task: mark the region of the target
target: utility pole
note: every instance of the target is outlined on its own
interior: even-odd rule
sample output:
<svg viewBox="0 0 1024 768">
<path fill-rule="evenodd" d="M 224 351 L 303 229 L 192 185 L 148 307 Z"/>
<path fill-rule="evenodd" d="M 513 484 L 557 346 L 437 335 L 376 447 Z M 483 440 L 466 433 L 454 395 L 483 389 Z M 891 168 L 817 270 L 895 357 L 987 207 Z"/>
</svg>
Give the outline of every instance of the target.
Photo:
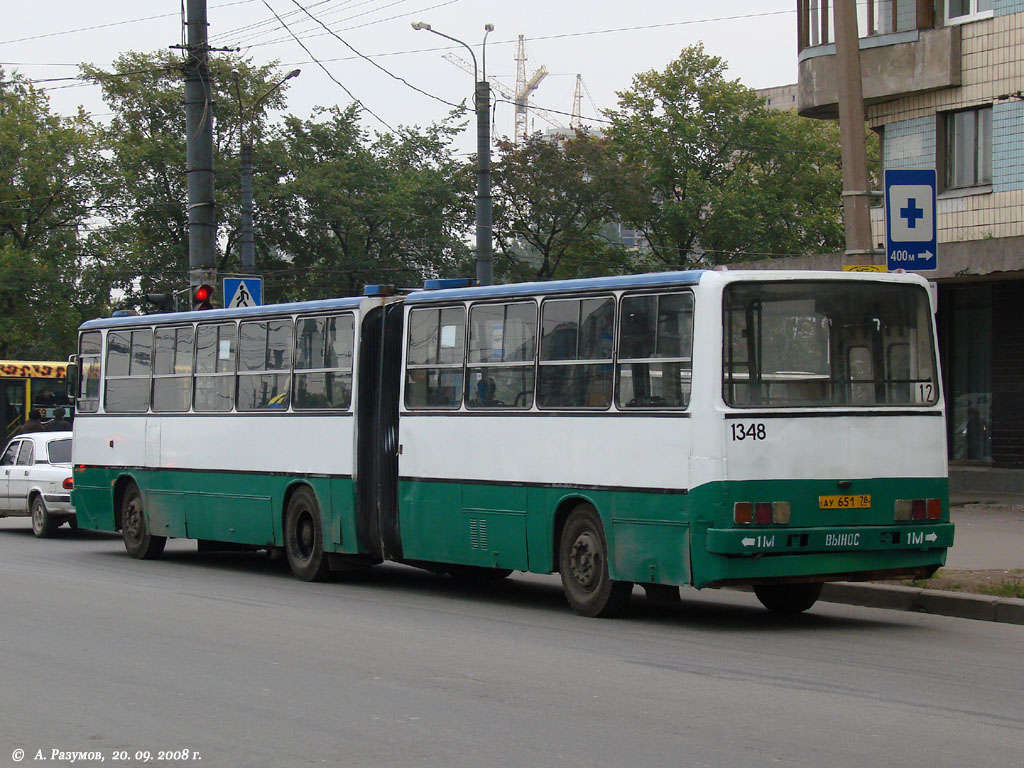
<svg viewBox="0 0 1024 768">
<path fill-rule="evenodd" d="M 875 264 L 870 225 L 868 177 L 864 130 L 864 109 L 856 5 L 856 0 L 834 0 L 840 134 L 843 189 L 843 203 L 846 244 L 843 265 Z"/>
<path fill-rule="evenodd" d="M 253 146 L 250 128 L 250 121 L 256 118 L 258 109 L 262 102 L 279 88 L 288 80 L 296 77 L 301 73 L 301 69 L 294 69 L 278 82 L 272 85 L 261 95 L 257 98 L 250 109 L 245 108 L 241 92 L 240 73 L 236 70 L 232 72 L 239 106 L 240 144 L 240 206 L 241 210 L 239 244 L 240 270 L 247 275 L 255 275 L 255 255 L 253 225 Z"/>
<path fill-rule="evenodd" d="M 194 296 L 197 289 L 202 285 L 216 286 L 217 277 L 215 263 L 216 225 L 214 200 L 213 147 L 213 103 L 208 62 L 207 9 L 205 0 L 187 0 L 187 60 L 185 66 L 186 158 L 188 202 L 190 296 Z"/>
<path fill-rule="evenodd" d="M 477 161 L 476 230 L 477 261 L 476 268 L 479 285 L 493 285 L 493 256 L 490 134 L 490 84 L 484 79 L 475 83 L 475 94 L 478 136 Z"/>
<path fill-rule="evenodd" d="M 490 86 L 486 74 L 486 37 L 495 27 L 491 24 L 484 24 L 485 33 L 481 47 L 483 60 L 483 71 L 478 70 L 476 56 L 471 47 L 463 41 L 433 29 L 429 23 L 418 21 L 412 23 L 413 30 L 425 30 L 461 45 L 469 51 L 473 62 L 474 88 L 474 102 L 477 119 L 478 148 L 477 153 L 476 237 L 476 274 L 479 285 L 493 285 L 492 202 L 491 192 L 490 107 Z"/>
</svg>

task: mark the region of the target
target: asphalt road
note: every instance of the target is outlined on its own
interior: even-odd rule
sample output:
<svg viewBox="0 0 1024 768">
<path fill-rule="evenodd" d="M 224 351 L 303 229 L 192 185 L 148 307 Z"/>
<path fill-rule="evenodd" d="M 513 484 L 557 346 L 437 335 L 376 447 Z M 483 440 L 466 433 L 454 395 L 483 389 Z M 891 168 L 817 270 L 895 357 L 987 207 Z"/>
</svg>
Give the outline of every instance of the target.
<svg viewBox="0 0 1024 768">
<path fill-rule="evenodd" d="M 802 617 L 776 617 L 762 610 L 752 595 L 729 591 L 685 591 L 682 606 L 654 607 L 637 591 L 629 619 L 582 620 L 567 609 L 556 578 L 519 575 L 485 589 L 466 587 L 416 569 L 387 565 L 334 583 L 306 584 L 292 579 L 285 564 L 254 554 L 197 554 L 193 543 L 172 541 L 163 561 L 130 560 L 116 536 L 63 529 L 55 540 L 35 540 L 26 519 L 6 519 L 0 530 L 0 765 L 139 765 L 148 751 L 153 765 L 247 766 L 607 766 L 615 768 L 716 766 L 903 767 L 916 766 L 1024 767 L 1024 627 L 821 603 Z M 186 750 L 190 759 L 157 760 L 160 750 Z M 74 755 L 96 751 L 103 762 Z"/>
</svg>

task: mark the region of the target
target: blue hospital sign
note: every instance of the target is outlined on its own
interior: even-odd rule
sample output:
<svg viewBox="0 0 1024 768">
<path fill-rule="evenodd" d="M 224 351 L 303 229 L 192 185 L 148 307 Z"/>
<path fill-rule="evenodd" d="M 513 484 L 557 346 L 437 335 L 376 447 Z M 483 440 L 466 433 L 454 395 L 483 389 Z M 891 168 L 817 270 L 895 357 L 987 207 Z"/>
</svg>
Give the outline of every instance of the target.
<svg viewBox="0 0 1024 768">
<path fill-rule="evenodd" d="M 886 170 L 884 174 L 887 266 L 890 271 L 898 269 L 915 270 L 933 270 L 937 268 L 936 245 L 936 213 L 935 190 L 936 177 L 934 170 Z"/>
</svg>

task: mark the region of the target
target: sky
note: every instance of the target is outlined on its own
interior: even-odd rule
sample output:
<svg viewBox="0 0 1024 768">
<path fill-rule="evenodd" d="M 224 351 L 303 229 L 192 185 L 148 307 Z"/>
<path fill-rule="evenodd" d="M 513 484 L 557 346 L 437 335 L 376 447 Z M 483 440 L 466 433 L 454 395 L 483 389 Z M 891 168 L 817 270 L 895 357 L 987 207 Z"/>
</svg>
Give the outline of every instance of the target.
<svg viewBox="0 0 1024 768">
<path fill-rule="evenodd" d="M 209 40 L 213 47 L 236 48 L 256 65 L 277 61 L 283 73 L 299 67 L 302 74 L 288 82 L 286 112 L 308 119 L 317 106 L 348 105 L 355 96 L 367 110 L 362 121 L 368 130 L 386 130 L 402 125 L 426 125 L 442 119 L 456 102 L 472 103 L 473 76 L 441 57 L 449 52 L 469 61 L 467 49 L 425 30 L 415 31 L 410 23 L 420 21 L 471 46 L 481 66 L 485 23 L 495 25 L 486 42 L 486 73 L 497 91 L 515 89 L 518 36 L 525 36 L 527 77 L 544 65 L 549 73 L 533 96 L 532 104 L 556 112 L 571 113 L 577 74 L 583 81 L 582 115 L 585 122 L 617 104 L 616 92 L 628 88 L 635 73 L 664 69 L 684 47 L 702 41 L 707 52 L 725 59 L 729 76 L 755 89 L 793 83 L 797 80 L 796 0 L 629 0 L 273 0 L 208 0 Z M 73 78 L 81 61 L 107 68 L 121 52 L 161 50 L 183 42 L 182 12 L 186 0 L 44 0 L 9 8 L 0 33 L 0 65 L 8 72 L 16 70 L 48 91 L 52 111 L 71 115 L 80 105 L 100 121 L 109 113 L 96 86 L 49 78 Z M 514 129 L 513 105 L 499 102 L 494 113 L 494 135 L 511 135 Z M 468 123 L 456 147 L 469 154 L 475 147 L 475 126 Z M 535 114 L 530 117 L 530 130 L 544 130 L 553 124 Z M 571 116 L 550 113 L 549 119 L 567 125 Z M 309 14 L 328 25 L 333 35 Z"/>
</svg>

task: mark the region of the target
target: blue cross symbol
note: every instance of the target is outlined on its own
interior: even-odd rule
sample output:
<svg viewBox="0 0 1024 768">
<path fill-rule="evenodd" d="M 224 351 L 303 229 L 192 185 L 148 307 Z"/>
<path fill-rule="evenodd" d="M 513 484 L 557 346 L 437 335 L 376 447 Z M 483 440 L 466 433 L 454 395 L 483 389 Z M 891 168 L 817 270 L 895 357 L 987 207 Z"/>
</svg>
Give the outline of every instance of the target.
<svg viewBox="0 0 1024 768">
<path fill-rule="evenodd" d="M 901 208 L 899 212 L 901 217 L 907 219 L 909 228 L 916 228 L 916 220 L 924 217 L 924 212 L 922 208 L 916 207 L 916 198 L 908 198 L 908 203 L 907 207 Z"/>
</svg>

